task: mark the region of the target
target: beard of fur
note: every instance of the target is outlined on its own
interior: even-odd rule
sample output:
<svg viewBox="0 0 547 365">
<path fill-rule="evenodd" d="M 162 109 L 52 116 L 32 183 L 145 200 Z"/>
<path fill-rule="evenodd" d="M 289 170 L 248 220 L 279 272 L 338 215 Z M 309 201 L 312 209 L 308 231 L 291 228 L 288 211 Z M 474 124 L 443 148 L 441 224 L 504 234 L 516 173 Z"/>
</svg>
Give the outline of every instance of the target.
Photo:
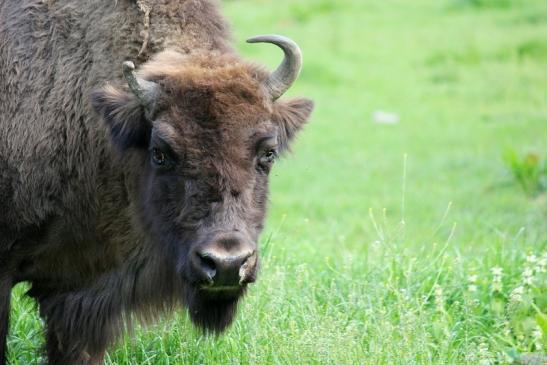
<svg viewBox="0 0 547 365">
<path fill-rule="evenodd" d="M 204 293 L 196 289 L 188 290 L 186 301 L 190 317 L 194 325 L 207 333 L 219 334 L 226 330 L 232 323 L 237 313 L 238 304 L 240 299 L 244 294 L 244 290 L 236 296 L 224 297 L 214 297 Z"/>
</svg>

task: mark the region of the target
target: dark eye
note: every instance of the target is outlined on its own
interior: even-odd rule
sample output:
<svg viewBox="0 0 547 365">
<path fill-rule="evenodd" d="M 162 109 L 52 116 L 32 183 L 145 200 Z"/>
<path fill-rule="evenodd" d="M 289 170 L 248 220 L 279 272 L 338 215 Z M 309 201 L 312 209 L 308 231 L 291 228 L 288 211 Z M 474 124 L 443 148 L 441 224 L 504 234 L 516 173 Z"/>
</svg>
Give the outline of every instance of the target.
<svg viewBox="0 0 547 365">
<path fill-rule="evenodd" d="M 270 166 L 274 162 L 277 157 L 277 151 L 273 149 L 270 150 L 266 151 L 265 151 L 263 155 L 260 158 L 260 164 L 264 166 Z"/>
<path fill-rule="evenodd" d="M 152 151 L 152 157 L 153 163 L 159 166 L 164 166 L 166 163 L 166 157 L 164 153 L 165 152 L 163 152 L 157 148 L 153 148 Z"/>
</svg>

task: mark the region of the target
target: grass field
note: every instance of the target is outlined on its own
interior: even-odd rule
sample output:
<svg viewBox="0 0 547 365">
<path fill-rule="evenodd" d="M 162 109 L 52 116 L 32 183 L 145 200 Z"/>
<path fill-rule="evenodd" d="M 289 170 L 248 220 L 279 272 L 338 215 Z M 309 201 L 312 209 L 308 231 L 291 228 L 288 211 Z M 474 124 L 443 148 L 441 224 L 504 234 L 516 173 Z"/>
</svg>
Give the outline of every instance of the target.
<svg viewBox="0 0 547 365">
<path fill-rule="evenodd" d="M 305 70 L 290 94 L 312 96 L 317 106 L 312 122 L 298 140 L 293 153 L 274 167 L 269 224 L 261 242 L 262 269 L 260 279 L 245 299 L 235 324 L 221 337 L 205 336 L 193 329 L 183 312 L 166 318 L 159 324 L 140 331 L 108 352 L 108 364 L 505 364 L 520 353 L 546 353 L 547 319 L 537 312 L 547 313 L 547 194 L 540 187 L 527 192 L 514 176 L 503 156 L 511 150 L 532 160 L 547 158 L 547 2 L 539 0 L 381 0 L 224 0 L 223 8 L 232 23 L 239 50 L 247 57 L 274 67 L 282 55 L 273 47 L 244 44 L 245 37 L 262 33 L 283 33 L 297 40 L 305 53 Z M 42 327 L 32 302 L 15 294 L 10 343 L 12 364 L 36 364 Z M 372 116 L 376 110 L 398 114 L 398 124 L 375 123 Z"/>
</svg>

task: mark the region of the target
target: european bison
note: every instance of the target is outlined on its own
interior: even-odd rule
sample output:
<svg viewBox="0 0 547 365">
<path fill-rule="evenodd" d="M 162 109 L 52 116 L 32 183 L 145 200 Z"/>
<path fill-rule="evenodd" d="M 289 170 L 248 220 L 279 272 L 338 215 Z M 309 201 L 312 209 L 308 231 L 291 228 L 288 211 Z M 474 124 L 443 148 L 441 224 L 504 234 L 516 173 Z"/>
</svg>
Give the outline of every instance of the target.
<svg viewBox="0 0 547 365">
<path fill-rule="evenodd" d="M 195 324 L 207 331 L 221 332 L 232 322 L 238 302 L 249 284 L 256 280 L 258 261 L 256 242 L 264 222 L 268 189 L 268 174 L 275 160 L 310 116 L 314 104 L 308 99 L 278 100 L 297 78 L 301 65 L 301 53 L 295 42 L 280 36 L 260 36 L 249 41 L 273 43 L 284 51 L 284 61 L 272 74 L 256 64 L 243 61 L 232 49 L 225 19 L 219 15 L 214 0 L 111 0 L 89 1 L 63 0 L 0 0 L 0 364 L 5 362 L 11 287 L 23 280 L 32 284 L 28 294 L 39 303 L 40 313 L 46 323 L 46 347 L 49 364 L 102 364 L 105 349 L 120 333 L 134 313 L 143 320 L 154 318 L 163 310 L 184 304 Z M 140 62 L 138 73 L 129 59 Z"/>
</svg>

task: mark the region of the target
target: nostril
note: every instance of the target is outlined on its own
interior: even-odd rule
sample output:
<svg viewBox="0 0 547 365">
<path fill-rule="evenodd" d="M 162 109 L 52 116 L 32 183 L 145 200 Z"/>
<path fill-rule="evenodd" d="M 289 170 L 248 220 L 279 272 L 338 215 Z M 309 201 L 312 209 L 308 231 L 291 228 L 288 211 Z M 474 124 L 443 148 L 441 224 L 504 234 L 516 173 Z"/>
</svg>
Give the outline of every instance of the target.
<svg viewBox="0 0 547 365">
<path fill-rule="evenodd" d="M 213 259 L 210 258 L 205 256 L 206 257 L 200 257 L 201 261 L 203 267 L 211 271 L 216 270 L 216 266 L 213 260 Z"/>
<path fill-rule="evenodd" d="M 214 260 L 210 257 L 206 255 L 198 253 L 197 254 L 199 261 L 200 268 L 205 275 L 206 276 L 206 280 L 211 284 L 213 284 L 213 280 L 216 274 L 216 271 L 217 267 Z"/>
</svg>

